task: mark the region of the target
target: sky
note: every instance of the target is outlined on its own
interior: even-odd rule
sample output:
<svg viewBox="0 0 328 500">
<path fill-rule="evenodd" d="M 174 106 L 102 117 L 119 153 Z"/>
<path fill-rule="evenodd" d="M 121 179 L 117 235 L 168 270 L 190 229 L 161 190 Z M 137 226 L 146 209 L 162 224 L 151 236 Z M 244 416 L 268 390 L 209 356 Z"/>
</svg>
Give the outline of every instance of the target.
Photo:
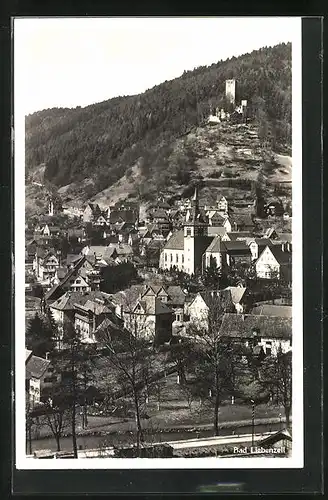
<svg viewBox="0 0 328 500">
<path fill-rule="evenodd" d="M 272 46 L 282 42 L 293 42 L 296 36 L 300 36 L 301 18 L 284 17 L 230 18 L 200 17 L 178 18 L 87 18 L 16 18 L 14 22 L 14 69 L 15 101 L 17 94 L 25 115 L 46 108 L 85 106 L 117 96 L 138 94 L 164 81 L 180 76 L 184 70 L 191 70 L 199 66 L 207 65 L 266 46 Z"/>
</svg>

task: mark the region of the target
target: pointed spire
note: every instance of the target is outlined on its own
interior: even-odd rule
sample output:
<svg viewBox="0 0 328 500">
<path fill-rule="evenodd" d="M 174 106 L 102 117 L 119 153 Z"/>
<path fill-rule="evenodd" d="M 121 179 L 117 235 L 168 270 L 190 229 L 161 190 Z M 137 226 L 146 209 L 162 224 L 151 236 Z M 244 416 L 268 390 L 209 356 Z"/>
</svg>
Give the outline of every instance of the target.
<svg viewBox="0 0 328 500">
<path fill-rule="evenodd" d="M 194 201 L 198 201 L 198 190 L 196 185 L 194 193 L 192 200 Z"/>
</svg>

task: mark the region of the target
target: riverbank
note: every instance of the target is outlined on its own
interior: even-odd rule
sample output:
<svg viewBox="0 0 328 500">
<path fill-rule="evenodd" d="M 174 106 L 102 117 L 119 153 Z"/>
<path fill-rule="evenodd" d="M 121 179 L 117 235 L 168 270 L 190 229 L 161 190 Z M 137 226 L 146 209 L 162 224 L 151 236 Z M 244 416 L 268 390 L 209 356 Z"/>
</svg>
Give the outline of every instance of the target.
<svg viewBox="0 0 328 500">
<path fill-rule="evenodd" d="M 155 430 L 149 429 L 144 429 L 144 439 L 145 443 L 176 441 L 193 438 L 207 438 L 213 436 L 213 424 L 208 423 L 195 426 L 182 426 L 170 427 Z M 94 448 L 104 448 L 110 446 L 130 445 L 135 443 L 135 429 L 132 431 L 92 431 L 90 430 L 86 433 L 79 433 L 77 437 L 77 445 L 80 450 Z M 237 436 L 250 433 L 252 432 L 252 424 L 251 420 L 221 422 L 219 426 L 219 436 L 233 435 Z M 285 422 L 285 419 L 273 418 L 259 419 L 254 422 L 255 433 L 259 434 L 271 431 L 278 431 Z M 56 451 L 56 441 L 51 437 L 32 440 L 32 451 L 39 450 L 49 450 Z M 68 435 L 60 439 L 61 451 L 72 451 L 72 437 Z"/>
</svg>

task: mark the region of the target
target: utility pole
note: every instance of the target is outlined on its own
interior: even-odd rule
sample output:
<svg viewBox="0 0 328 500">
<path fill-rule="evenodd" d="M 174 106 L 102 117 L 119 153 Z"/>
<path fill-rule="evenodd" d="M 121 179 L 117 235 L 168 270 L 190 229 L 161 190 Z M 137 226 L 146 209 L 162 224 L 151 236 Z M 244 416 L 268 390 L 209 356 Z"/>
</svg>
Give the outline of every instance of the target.
<svg viewBox="0 0 328 500">
<path fill-rule="evenodd" d="M 251 400 L 252 406 L 252 448 L 254 445 L 254 429 L 255 413 L 255 404 L 254 400 Z"/>
</svg>

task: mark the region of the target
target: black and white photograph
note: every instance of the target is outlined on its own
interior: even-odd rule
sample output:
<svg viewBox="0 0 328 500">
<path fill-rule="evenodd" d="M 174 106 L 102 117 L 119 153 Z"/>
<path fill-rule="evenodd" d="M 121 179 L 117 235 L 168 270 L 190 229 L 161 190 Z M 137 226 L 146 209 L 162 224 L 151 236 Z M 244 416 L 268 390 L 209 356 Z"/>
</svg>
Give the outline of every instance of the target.
<svg viewBox="0 0 328 500">
<path fill-rule="evenodd" d="M 302 173 L 301 17 L 121 17 L 107 18 L 24 17 L 14 19 L 15 335 L 15 456 L 17 469 L 232 468 L 303 468 Z"/>
</svg>

